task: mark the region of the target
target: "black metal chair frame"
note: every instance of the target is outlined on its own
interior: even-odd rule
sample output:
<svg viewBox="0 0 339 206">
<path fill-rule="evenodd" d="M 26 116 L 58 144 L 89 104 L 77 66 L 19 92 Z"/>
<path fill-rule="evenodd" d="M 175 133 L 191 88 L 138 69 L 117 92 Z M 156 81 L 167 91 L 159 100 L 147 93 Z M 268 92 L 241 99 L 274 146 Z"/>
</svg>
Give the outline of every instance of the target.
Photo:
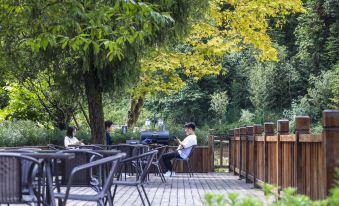
<svg viewBox="0 0 339 206">
<path fill-rule="evenodd" d="M 47 144 L 48 149 L 53 150 L 64 150 L 67 149 L 63 146 L 51 144 Z"/>
<path fill-rule="evenodd" d="M 125 164 L 123 163 L 135 161 L 140 162 L 143 168 L 139 178 L 135 181 L 119 181 L 119 177 L 121 173 L 121 169 L 119 172 L 118 170 L 118 176 L 116 181 L 113 181 L 113 185 L 115 185 L 113 193 L 113 197 L 112 200 L 114 200 L 118 185 L 129 186 L 135 186 L 137 189 L 143 205 L 145 206 L 145 202 L 143 196 L 142 198 L 142 193 L 139 187 L 140 186 L 141 187 L 148 204 L 148 205 L 152 205 L 151 204 L 148 197 L 146 192 L 144 186 L 143 186 L 146 181 L 149 169 L 151 165 L 154 158 L 158 152 L 157 150 L 154 150 L 147 152 L 137 156 L 128 158 L 122 160 L 120 164 Z M 147 159 L 147 163 L 145 164 L 141 163 L 145 161 L 145 159 Z"/>
<path fill-rule="evenodd" d="M 175 172 L 176 170 L 178 165 L 178 161 L 182 161 L 187 163 L 186 164 L 188 168 L 189 176 L 192 177 L 194 175 L 192 171 L 191 172 L 190 163 L 190 159 L 192 155 L 196 145 L 193 145 L 193 146 L 186 148 L 179 149 L 181 150 L 185 149 L 192 148 L 187 158 L 184 159 L 180 158 L 174 158 L 173 163 L 173 167 Z M 170 175 L 172 178 L 172 172 L 171 170 L 171 175 Z"/>
<path fill-rule="evenodd" d="M 86 155 L 86 156 L 89 155 L 89 162 L 92 162 L 96 160 L 97 159 L 99 159 L 103 158 L 103 155 L 91 150 L 87 149 L 70 149 L 68 150 L 64 150 L 57 152 L 60 153 L 70 153 Z M 99 190 L 99 182 L 95 181 L 100 179 L 101 172 L 101 168 L 99 166 L 99 173 L 98 171 L 99 176 L 98 178 L 94 178 L 93 174 L 93 170 L 90 170 L 89 173 L 89 180 L 80 181 L 83 182 L 88 182 L 92 184 L 85 184 L 78 183 L 78 186 L 90 186 L 95 190 Z M 67 168 L 70 169 L 70 170 L 66 171 L 66 168 L 67 170 L 66 164 L 68 163 L 64 162 L 65 163 L 64 168 L 65 171 L 63 171 L 62 180 L 62 184 L 65 185 L 68 180 L 67 178 L 69 177 L 68 171 L 71 172 L 71 169 L 71 168 Z M 72 168 L 78 166 L 80 165 L 71 165 Z M 82 164 L 89 163 L 87 162 L 86 162 Z M 93 180 L 93 184 L 92 182 Z"/>
<path fill-rule="evenodd" d="M 79 145 L 78 148 L 80 149 L 84 149 L 99 150 L 103 150 L 104 149 L 103 146 L 97 145 Z"/>
<path fill-rule="evenodd" d="M 126 155 L 122 153 L 104 158 L 85 164 L 77 166 L 73 169 L 70 175 L 67 185 L 66 192 L 64 193 L 55 193 L 55 198 L 61 198 L 64 200 L 62 206 L 66 206 L 67 201 L 68 199 L 75 200 L 90 201 L 94 201 L 98 203 L 98 205 L 105 205 L 105 199 L 108 201 L 109 205 L 113 205 L 113 200 L 110 191 L 113 182 L 115 171 L 116 173 L 117 166 L 122 158 Z M 73 194 L 69 194 L 73 183 L 74 177 L 79 172 L 85 170 L 91 170 L 96 167 L 101 167 L 110 164 L 109 169 L 110 167 L 108 174 L 105 174 L 105 179 L 102 186 L 101 186 L 96 195 Z"/>
<path fill-rule="evenodd" d="M 157 173 L 155 174 L 159 174 L 160 178 L 161 178 L 162 182 L 166 182 L 166 180 L 163 173 L 160 163 L 161 160 L 163 155 L 165 152 L 167 148 L 167 146 L 163 145 L 159 146 L 158 146 L 153 149 L 154 150 L 158 150 L 158 154 L 157 152 L 156 157 L 152 162 L 153 167 L 154 166 Z"/>
<path fill-rule="evenodd" d="M 126 153 L 126 158 L 131 158 L 129 157 L 137 156 L 145 152 L 145 150 L 148 150 L 148 146 L 143 145 L 139 145 L 121 144 L 117 144 L 119 145 L 114 145 L 114 146 L 116 149 Z M 126 174 L 128 172 L 133 175 L 135 171 L 138 179 L 140 172 L 141 174 L 141 162 L 136 163 L 135 161 L 128 161 L 130 162 L 121 163 L 119 166 L 119 171 L 120 171 L 124 170 L 125 174 L 125 180 L 127 179 Z M 122 178 L 121 174 L 120 177 Z"/>
</svg>

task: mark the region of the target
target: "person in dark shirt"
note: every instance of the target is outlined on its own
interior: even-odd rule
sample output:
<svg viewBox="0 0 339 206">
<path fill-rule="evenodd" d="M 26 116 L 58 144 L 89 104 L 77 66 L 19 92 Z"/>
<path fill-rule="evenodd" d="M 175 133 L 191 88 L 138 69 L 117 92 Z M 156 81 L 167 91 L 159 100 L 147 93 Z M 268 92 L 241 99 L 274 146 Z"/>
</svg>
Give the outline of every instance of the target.
<svg viewBox="0 0 339 206">
<path fill-rule="evenodd" d="M 113 129 L 113 122 L 110 120 L 108 120 L 106 121 L 105 122 L 106 138 L 106 144 L 108 145 L 112 145 L 112 141 L 110 133 Z"/>
</svg>

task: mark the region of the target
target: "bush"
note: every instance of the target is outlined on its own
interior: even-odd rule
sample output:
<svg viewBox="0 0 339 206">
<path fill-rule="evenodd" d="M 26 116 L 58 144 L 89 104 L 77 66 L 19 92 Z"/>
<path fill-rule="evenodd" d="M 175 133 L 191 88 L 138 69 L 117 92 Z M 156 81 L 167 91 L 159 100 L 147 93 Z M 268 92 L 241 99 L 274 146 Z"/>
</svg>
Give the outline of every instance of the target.
<svg viewBox="0 0 339 206">
<path fill-rule="evenodd" d="M 19 121 L 3 121 L 0 125 L 0 146 L 16 146 L 29 145 L 27 146 L 36 145 L 41 145 L 41 143 L 43 143 L 47 142 L 47 129 L 38 126 L 38 125 L 31 121 L 27 120 L 21 120 Z"/>
<path fill-rule="evenodd" d="M 140 138 L 140 133 L 138 132 L 132 132 L 128 130 L 127 129 L 127 133 L 125 134 L 122 133 L 121 130 L 115 130 L 111 135 L 112 139 L 112 143 L 114 144 L 125 143 L 127 139 L 128 140 L 132 140 L 131 139 L 135 140 L 139 140 Z"/>
<path fill-rule="evenodd" d="M 248 110 L 242 109 L 241 112 L 241 116 L 238 122 L 240 123 L 238 124 L 244 126 L 249 125 L 253 125 L 254 123 L 255 114 L 252 113 Z"/>
<path fill-rule="evenodd" d="M 336 185 L 331 191 L 330 196 L 323 200 L 319 200 L 315 201 L 312 200 L 308 197 L 304 195 L 296 194 L 296 189 L 292 188 L 286 188 L 282 191 L 280 196 L 279 196 L 272 192 L 274 187 L 270 185 L 264 184 L 263 188 L 266 198 L 266 203 L 254 197 L 247 197 L 241 198 L 238 193 L 228 193 L 227 197 L 223 194 L 219 194 L 207 193 L 205 195 L 205 201 L 206 205 L 211 206 L 251 206 L 249 205 L 258 206 L 265 206 L 263 205 L 272 206 L 280 206 L 301 205 L 313 205 L 334 206 L 339 205 L 339 185 Z"/>
<path fill-rule="evenodd" d="M 28 146 L 43 146 L 49 144 L 63 145 L 64 143 L 65 132 L 58 129 L 48 129 L 32 121 L 28 120 L 19 120 L 17 121 L 4 121 L 0 123 L 0 147 L 5 147 Z M 87 129 L 82 129 L 77 131 L 76 137 L 79 139 L 83 139 L 86 144 L 90 143 L 90 133 Z"/>
<path fill-rule="evenodd" d="M 48 129 L 32 121 L 28 120 L 20 120 L 16 121 L 3 121 L 0 125 L 0 147 L 32 146 L 43 146 L 49 144 L 63 145 L 66 131 L 62 131 L 58 129 Z M 112 140 L 113 144 L 124 143 L 129 139 L 140 140 L 140 131 L 133 132 L 128 130 L 126 134 L 122 134 L 121 129 L 111 132 Z M 196 133 L 198 140 L 198 145 L 207 145 L 208 141 L 208 127 L 196 128 Z M 79 140 L 83 139 L 85 144 L 91 144 L 91 134 L 89 128 L 82 128 L 79 130 L 77 130 L 76 136 Z M 171 136 L 175 135 L 182 139 L 186 136 L 182 125 L 171 125 L 168 129 Z"/>
</svg>

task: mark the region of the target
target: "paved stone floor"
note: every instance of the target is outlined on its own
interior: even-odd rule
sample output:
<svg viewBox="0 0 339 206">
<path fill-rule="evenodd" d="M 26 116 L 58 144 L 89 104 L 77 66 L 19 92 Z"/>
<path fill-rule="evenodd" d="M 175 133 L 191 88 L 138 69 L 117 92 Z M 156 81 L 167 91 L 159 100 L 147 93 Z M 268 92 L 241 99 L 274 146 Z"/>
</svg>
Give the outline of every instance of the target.
<svg viewBox="0 0 339 206">
<path fill-rule="evenodd" d="M 186 174 L 177 174 L 175 177 L 167 178 L 167 183 L 162 183 L 159 177 L 151 175 L 150 180 L 145 186 L 147 192 L 151 202 L 152 206 L 183 206 L 187 205 L 192 206 L 199 206 L 204 205 L 204 195 L 206 192 L 221 193 L 225 194 L 229 192 L 234 192 L 238 193 L 242 196 L 251 196 L 257 198 L 264 199 L 264 193 L 258 189 L 252 189 L 253 184 L 247 184 L 242 180 L 238 180 L 238 176 L 234 176 L 228 173 L 197 173 L 191 178 Z M 120 186 L 114 201 L 114 205 L 119 206 L 138 206 L 142 205 L 141 200 L 135 187 L 126 187 Z M 84 205 L 96 205 L 95 203 L 91 202 L 68 201 L 67 205 L 81 206 Z M 92 193 L 91 189 L 85 188 L 77 188 L 72 191 L 75 193 L 91 194 Z"/>
</svg>

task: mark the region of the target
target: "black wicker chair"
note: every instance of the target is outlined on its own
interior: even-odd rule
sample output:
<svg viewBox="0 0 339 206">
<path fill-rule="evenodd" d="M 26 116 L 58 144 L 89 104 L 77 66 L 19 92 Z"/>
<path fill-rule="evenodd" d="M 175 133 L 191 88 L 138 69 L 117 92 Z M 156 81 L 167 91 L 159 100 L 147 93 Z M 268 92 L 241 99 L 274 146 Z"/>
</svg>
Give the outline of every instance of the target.
<svg viewBox="0 0 339 206">
<path fill-rule="evenodd" d="M 110 192 L 110 188 L 111 188 L 115 172 L 120 160 L 126 155 L 122 153 L 104 158 L 85 164 L 74 167 L 71 172 L 67 184 L 66 193 L 56 193 L 54 197 L 63 199 L 63 206 L 67 206 L 66 205 L 68 199 L 74 200 L 91 201 L 97 202 L 98 205 L 105 205 L 106 200 L 108 201 L 109 205 L 113 205 L 113 201 Z M 79 174 L 85 171 L 90 171 L 98 167 L 104 167 L 106 166 L 109 165 L 109 169 L 107 174 L 105 175 L 103 183 L 99 190 L 96 190 L 97 194 L 93 195 L 77 194 L 70 194 L 71 187 L 75 185 L 74 184 Z"/>
<path fill-rule="evenodd" d="M 118 179 L 115 181 L 113 181 L 113 185 L 115 185 L 113 193 L 113 201 L 114 199 L 118 185 L 127 186 L 133 186 L 137 188 L 140 197 L 142 201 L 143 205 L 145 205 L 145 202 L 143 196 L 142 198 L 142 193 L 139 187 L 140 186 L 141 187 L 148 204 L 149 205 L 151 205 L 146 192 L 143 185 L 146 181 L 149 169 L 151 165 L 153 160 L 158 152 L 157 150 L 152 150 L 152 151 L 144 153 L 140 155 L 133 157 L 127 158 L 121 161 L 121 164 L 124 164 L 128 162 L 140 162 L 140 165 L 142 165 L 142 173 L 140 174 L 140 178 L 139 178 L 135 181 L 119 181 L 119 176 L 118 174 Z M 148 160 L 147 161 L 146 165 L 142 163 L 146 160 Z M 117 172 L 121 174 L 121 171 Z"/>
<path fill-rule="evenodd" d="M 34 179 L 33 170 L 35 166 L 39 167 L 40 163 L 37 159 L 27 156 L 21 153 L 1 152 L 0 155 L 0 195 L 0 203 L 9 204 L 13 204 L 22 203 L 29 204 L 34 203 L 38 201 L 34 193 L 32 185 L 32 180 Z"/>
<path fill-rule="evenodd" d="M 173 166 L 175 172 L 178 164 L 178 161 L 181 161 L 186 162 L 186 163 L 188 170 L 190 178 L 192 175 L 193 177 L 193 172 L 191 171 L 190 164 L 190 159 L 192 155 L 196 145 L 194 145 L 190 147 L 187 148 L 192 148 L 187 158 L 185 159 L 179 158 L 175 158 L 173 161 Z M 171 171 L 171 175 L 172 177 L 172 173 Z M 186 147 L 185 149 L 187 149 Z"/>
<path fill-rule="evenodd" d="M 35 194 L 38 196 L 40 192 L 40 186 L 42 185 L 38 185 L 43 181 L 41 180 L 42 175 L 43 171 L 41 166 L 39 171 L 39 166 L 33 163 L 32 161 L 23 159 L 22 161 L 21 159 L 21 179 L 23 187 L 23 194 L 27 194 L 29 193 L 28 189 L 28 185 L 32 183 L 34 190 Z M 36 150 L 31 150 L 29 149 L 27 150 L 23 148 L 19 148 L 21 149 L 10 149 L 2 151 L 2 152 L 11 153 L 23 154 L 24 155 L 28 153 L 32 153 Z M 32 178 L 29 176 L 33 176 L 32 182 L 29 182 L 29 178 Z M 38 164 L 42 164 L 43 163 L 39 160 L 37 161 L 41 162 Z M 39 178 L 40 178 L 40 179 L 36 179 Z"/>
</svg>

